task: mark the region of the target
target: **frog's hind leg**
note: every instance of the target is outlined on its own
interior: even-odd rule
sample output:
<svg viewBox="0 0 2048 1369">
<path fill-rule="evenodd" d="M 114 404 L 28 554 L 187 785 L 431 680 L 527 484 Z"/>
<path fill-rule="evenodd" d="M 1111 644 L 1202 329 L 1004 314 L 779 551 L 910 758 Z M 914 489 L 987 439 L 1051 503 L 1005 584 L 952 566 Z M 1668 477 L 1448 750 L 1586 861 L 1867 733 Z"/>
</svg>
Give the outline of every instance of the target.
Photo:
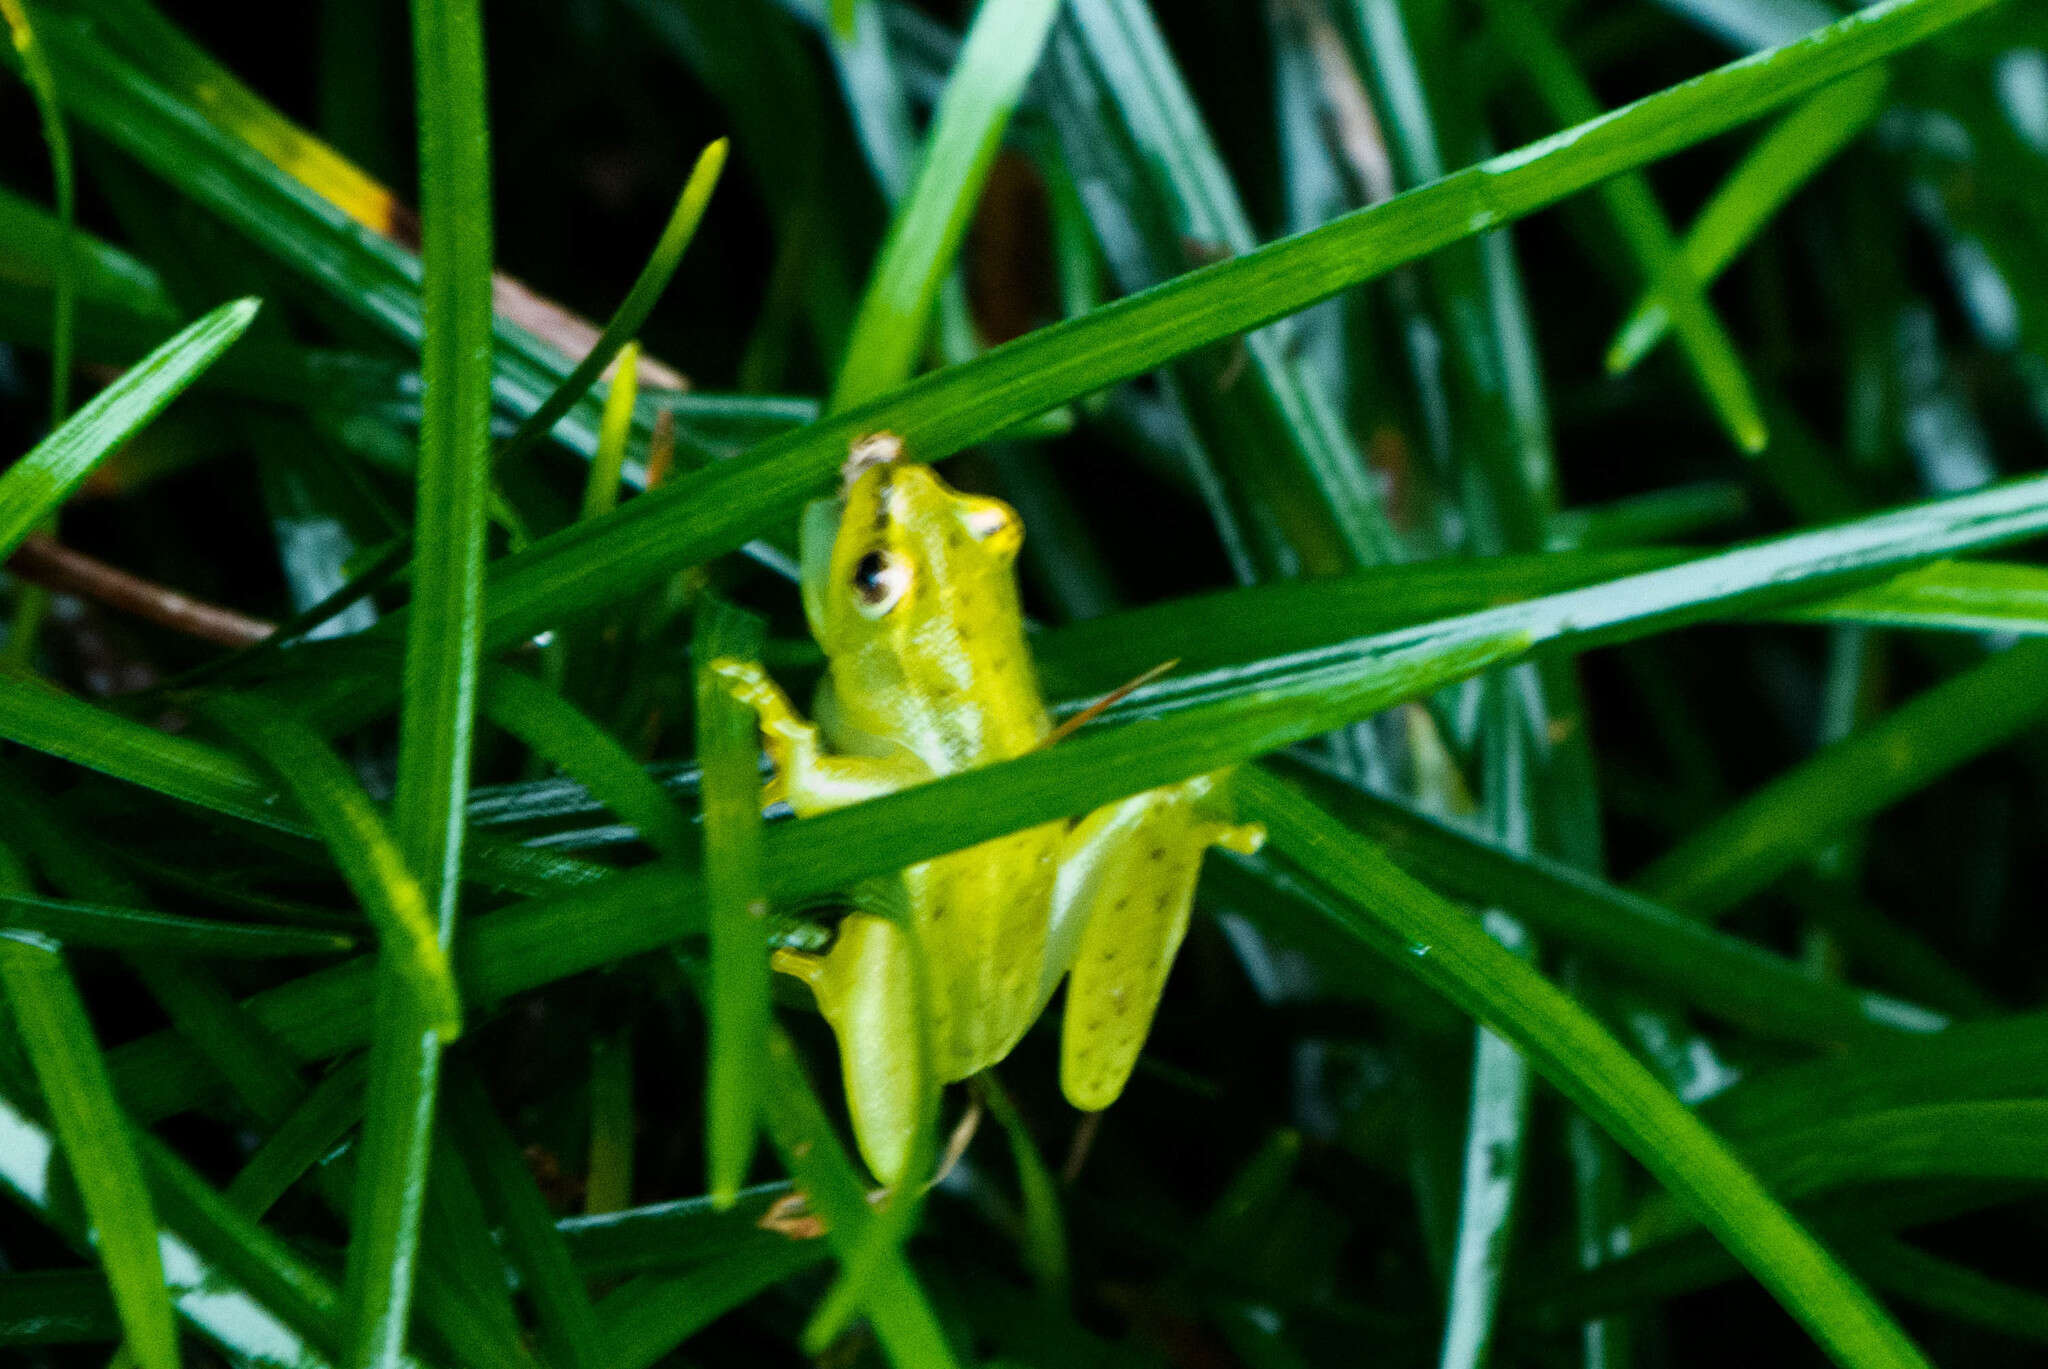
<svg viewBox="0 0 2048 1369">
<path fill-rule="evenodd" d="M 773 968 L 806 981 L 838 1042 L 844 1085 L 857 1146 L 868 1168 L 883 1185 L 894 1186 L 902 1179 L 910 1161 L 924 1088 L 918 1044 L 914 971 L 904 933 L 886 918 L 855 911 L 842 920 L 830 950 L 823 956 L 784 949 L 774 952 Z"/>
<path fill-rule="evenodd" d="M 1203 776 L 1124 800 L 1089 815 L 1069 834 L 1062 856 L 1051 941 L 1041 993 L 1048 997 L 1062 970 L 1071 967 L 1063 1022 L 1061 1080 L 1067 1100 L 1084 1112 L 1104 1109 L 1120 1095 L 1147 1037 L 1173 961 L 1188 929 L 1194 890 L 1204 852 L 1214 844 L 1245 852 L 1256 850 L 1265 837 L 1262 827 L 1234 824 L 1221 815 L 1215 776 Z"/>
</svg>

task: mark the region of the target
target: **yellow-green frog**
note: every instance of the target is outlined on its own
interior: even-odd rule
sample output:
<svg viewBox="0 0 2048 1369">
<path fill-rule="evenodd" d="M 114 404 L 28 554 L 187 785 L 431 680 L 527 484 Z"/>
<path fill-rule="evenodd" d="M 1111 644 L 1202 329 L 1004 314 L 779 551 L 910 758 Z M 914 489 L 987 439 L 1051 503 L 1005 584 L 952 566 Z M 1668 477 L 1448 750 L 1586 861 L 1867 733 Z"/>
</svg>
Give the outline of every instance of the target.
<svg viewBox="0 0 2048 1369">
<path fill-rule="evenodd" d="M 825 955 L 776 951 L 775 967 L 807 981 L 838 1040 L 855 1135 L 868 1166 L 887 1185 L 903 1177 L 917 1125 L 920 1016 L 939 1081 L 962 1080 L 1007 1056 L 1071 969 L 1063 1029 L 1061 1074 L 1064 1093 L 1078 1109 L 1101 1110 L 1118 1097 L 1136 1061 L 1185 930 L 1202 854 L 1210 844 L 1254 851 L 1264 833 L 1226 820 L 1214 777 L 1203 776 L 1117 802 L 1077 822 L 1050 822 L 912 866 L 901 873 L 903 904 L 923 950 L 927 981 L 919 994 L 904 929 L 884 915 L 850 912 Z M 775 774 L 768 794 L 804 816 L 1031 751 L 1044 744 L 1051 730 L 1025 637 L 1013 569 L 1023 528 L 1007 504 L 951 490 L 930 467 L 901 460 L 901 441 L 885 433 L 854 444 L 840 500 L 813 503 L 804 520 L 801 554 L 804 609 L 829 666 L 807 723 L 756 663 L 716 662 L 730 689 L 756 710 Z"/>
</svg>

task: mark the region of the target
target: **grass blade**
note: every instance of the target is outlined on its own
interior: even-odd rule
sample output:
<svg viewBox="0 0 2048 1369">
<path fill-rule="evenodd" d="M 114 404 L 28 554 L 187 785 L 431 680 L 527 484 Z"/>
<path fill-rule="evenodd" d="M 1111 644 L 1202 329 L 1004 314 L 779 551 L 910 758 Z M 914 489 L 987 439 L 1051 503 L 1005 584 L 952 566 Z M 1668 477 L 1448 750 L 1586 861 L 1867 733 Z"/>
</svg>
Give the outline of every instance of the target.
<svg viewBox="0 0 2048 1369">
<path fill-rule="evenodd" d="M 720 660 L 757 661 L 764 635 L 761 623 L 718 600 L 706 597 L 691 654 L 696 664 L 696 710 L 703 818 L 703 850 L 711 944 L 708 1006 L 710 1051 L 706 1112 L 708 1186 L 714 1205 L 725 1208 L 735 1201 L 753 1157 L 762 1104 L 761 1083 L 771 1021 L 760 847 L 762 822 L 758 722 L 752 709 L 734 697 L 711 666 Z"/>
<path fill-rule="evenodd" d="M 435 939 L 445 955 L 456 921 L 480 650 L 485 517 L 489 491 L 492 329 L 490 184 L 480 7 L 476 0 L 414 0 L 413 29 L 419 119 L 422 223 L 423 407 L 414 533 L 413 598 L 408 618 L 392 828 L 406 868 L 420 883 Z M 371 1081 L 347 1261 L 348 1369 L 383 1369 L 397 1361 L 405 1341 L 431 1144 L 442 1023 L 416 998 L 403 961 L 384 954 L 378 978 L 379 1029 L 371 1047 Z"/>
<path fill-rule="evenodd" d="M 444 1042 L 460 1032 L 461 1008 L 453 974 L 422 884 L 414 877 L 382 817 L 340 759 L 316 733 L 285 713 L 245 698 L 221 695 L 205 702 L 205 710 L 263 760 L 311 818 L 379 935 L 379 958 L 411 988 L 413 1008 Z"/>
<path fill-rule="evenodd" d="M 1713 282 L 1784 204 L 1835 155 L 1876 118 L 1884 103 L 1889 78 L 1882 68 L 1869 68 L 1819 92 L 1774 125 L 1729 176 L 1687 232 L 1681 251 L 1684 266 L 1703 287 Z M 1606 357 L 1608 370 L 1617 374 L 1630 370 L 1666 335 L 1672 320 L 1664 303 L 1647 295 L 1620 327 Z"/>
<path fill-rule="evenodd" d="M 918 460 L 937 460 L 1040 413 L 1223 338 L 1257 327 L 1473 234 L 1496 228 L 1623 171 L 1642 166 L 1768 112 L 1990 7 L 1997 0 L 1886 0 L 1796 42 L 1749 58 L 1304 234 L 1193 272 L 1064 324 L 1055 325 L 752 450 L 745 458 L 682 476 L 608 516 L 564 530 L 501 562 L 492 573 L 488 641 L 505 644 L 619 598 L 673 570 L 732 549 L 790 515 L 829 484 L 853 439 L 882 429 L 900 433 Z"/>
<path fill-rule="evenodd" d="M 92 1229 L 92 1243 L 113 1294 L 126 1343 L 144 1369 L 174 1369 L 180 1363 L 171 1300 L 167 1289 L 154 1207 L 82 1000 L 55 944 L 22 934 L 0 935 L 0 985 L 4 985 L 14 1021 L 54 1120 L 56 1133 Z"/>
<path fill-rule="evenodd" d="M 334 954 L 354 948 L 354 938 L 340 933 L 289 927 L 231 923 L 165 914 L 145 909 L 112 906 L 7 893 L 0 895 L 0 927 L 36 933 L 69 944 L 105 949 L 154 952 L 167 955 L 256 959 L 285 956 Z"/>
<path fill-rule="evenodd" d="M 1304 796 L 1253 768 L 1238 773 L 1233 786 L 1243 816 L 1266 824 L 1275 846 L 1309 869 L 1349 905 L 1345 925 L 1393 955 L 1405 957 L 1416 975 L 1521 1048 L 1533 1067 L 1588 1113 L 1685 1202 L 1844 1367 L 1925 1366 L 1927 1362 L 1866 1291 L 1765 1191 L 1752 1173 L 1601 1026 L 1554 986 L 1490 938 L 1472 920 L 1408 877 Z"/>
<path fill-rule="evenodd" d="M 1002 138 L 1059 8 L 1059 0 L 983 0 L 961 49 L 957 65 L 941 97 L 910 193 L 896 213 L 855 318 L 830 405 L 836 409 L 858 404 L 896 387 L 913 371 L 929 331 L 934 303 L 952 267 Z"/>
<path fill-rule="evenodd" d="M 41 525 L 109 453 L 136 433 L 240 337 L 254 317 L 259 302 L 247 299 L 226 304 L 185 328 L 114 382 L 0 475 L 0 556 L 11 554 L 29 534 Z"/>
<path fill-rule="evenodd" d="M 58 236 L 53 256 L 51 346 L 52 366 L 49 427 L 54 431 L 68 415 L 80 250 L 76 225 L 76 183 L 72 154 L 56 83 L 47 53 L 37 37 L 26 0 L 0 0 L 0 16 L 7 24 L 34 99 L 49 154 L 57 210 Z"/>
<path fill-rule="evenodd" d="M 590 352 L 530 415 L 499 451 L 497 461 L 509 463 L 549 433 L 604 372 L 630 340 L 638 336 L 669 283 L 702 218 L 721 175 L 729 151 L 727 141 L 720 138 L 701 152 L 651 255 Z"/>
</svg>

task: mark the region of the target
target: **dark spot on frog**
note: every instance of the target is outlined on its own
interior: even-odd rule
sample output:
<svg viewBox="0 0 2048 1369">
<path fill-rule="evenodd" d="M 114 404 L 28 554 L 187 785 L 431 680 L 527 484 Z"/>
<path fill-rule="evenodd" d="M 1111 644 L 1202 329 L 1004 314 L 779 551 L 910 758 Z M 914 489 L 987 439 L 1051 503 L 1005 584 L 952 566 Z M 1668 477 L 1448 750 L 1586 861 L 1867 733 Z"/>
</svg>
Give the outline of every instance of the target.
<svg viewBox="0 0 2048 1369">
<path fill-rule="evenodd" d="M 1170 907 L 1173 901 L 1173 894 L 1169 892 L 1160 895 L 1156 901 L 1156 912 L 1165 913 Z"/>
<path fill-rule="evenodd" d="M 1127 895 L 1118 899 L 1113 907 L 1119 911 L 1127 908 L 1131 898 Z"/>
<path fill-rule="evenodd" d="M 1163 860 L 1166 855 L 1166 848 L 1163 846 L 1153 847 L 1150 853 L 1150 859 L 1157 861 Z"/>
</svg>

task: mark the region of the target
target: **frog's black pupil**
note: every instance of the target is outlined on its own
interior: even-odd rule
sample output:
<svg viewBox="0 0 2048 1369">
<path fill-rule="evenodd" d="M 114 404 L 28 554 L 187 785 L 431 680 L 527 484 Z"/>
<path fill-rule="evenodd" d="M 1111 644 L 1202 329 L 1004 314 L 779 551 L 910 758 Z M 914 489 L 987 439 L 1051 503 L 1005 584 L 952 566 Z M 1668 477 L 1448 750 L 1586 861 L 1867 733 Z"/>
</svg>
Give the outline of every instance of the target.
<svg viewBox="0 0 2048 1369">
<path fill-rule="evenodd" d="M 887 591 L 882 581 L 887 562 L 881 553 L 871 551 L 863 556 L 856 565 L 853 578 L 854 586 L 863 599 L 872 602 L 877 600 Z"/>
</svg>

